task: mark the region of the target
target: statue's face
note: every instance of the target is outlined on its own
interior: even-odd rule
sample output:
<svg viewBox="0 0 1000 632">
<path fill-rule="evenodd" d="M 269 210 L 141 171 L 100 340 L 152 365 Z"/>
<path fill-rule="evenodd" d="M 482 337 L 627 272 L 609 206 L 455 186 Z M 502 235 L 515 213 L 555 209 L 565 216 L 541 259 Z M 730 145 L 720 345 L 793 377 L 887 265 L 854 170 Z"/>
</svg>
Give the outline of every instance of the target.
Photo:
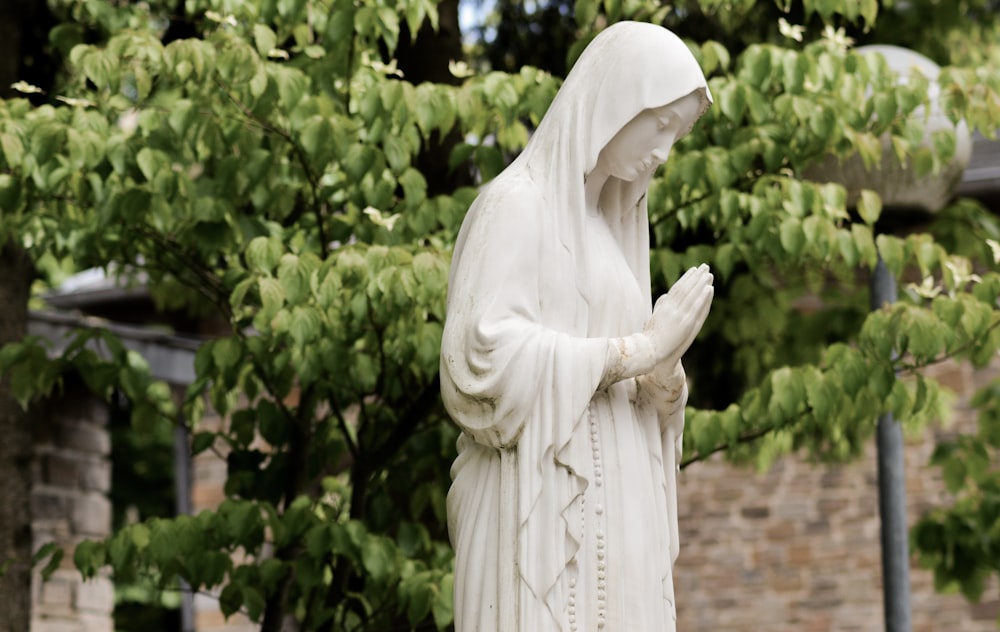
<svg viewBox="0 0 1000 632">
<path fill-rule="evenodd" d="M 663 107 L 643 110 L 617 133 L 602 150 L 598 159 L 610 175 L 626 181 L 635 181 L 640 175 L 650 171 L 667 160 L 671 148 L 678 136 L 698 115 L 700 99 L 695 93 Z"/>
</svg>

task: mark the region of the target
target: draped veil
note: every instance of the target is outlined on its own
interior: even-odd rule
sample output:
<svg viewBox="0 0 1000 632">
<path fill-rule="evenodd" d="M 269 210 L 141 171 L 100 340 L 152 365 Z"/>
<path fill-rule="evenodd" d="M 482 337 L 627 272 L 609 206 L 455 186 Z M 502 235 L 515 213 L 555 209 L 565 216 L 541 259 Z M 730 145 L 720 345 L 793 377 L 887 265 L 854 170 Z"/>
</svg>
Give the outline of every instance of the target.
<svg viewBox="0 0 1000 632">
<path fill-rule="evenodd" d="M 463 430 L 448 500 L 449 528 L 456 551 L 456 624 L 459 632 L 497 630 L 499 579 L 496 569 L 512 563 L 519 586 L 519 630 L 559 630 L 553 601 L 559 596 L 559 580 L 581 544 L 578 525 L 565 516 L 568 507 L 592 482 L 585 478 L 586 434 L 582 420 L 603 376 L 608 337 L 593 336 L 592 307 L 602 301 L 601 291 L 587 281 L 604 262 L 588 257 L 584 183 L 609 140 L 642 110 L 664 106 L 693 93 L 700 96 L 699 116 L 711 102 L 705 78 L 685 43 L 663 27 L 626 21 L 607 28 L 584 50 L 522 154 L 479 194 L 462 225 L 453 256 L 441 359 L 442 393 L 447 410 Z M 637 283 L 643 298 L 633 309 L 634 332 L 639 332 L 651 313 L 646 192 L 652 171 L 631 182 L 609 178 L 611 208 L 603 208 L 614 238 Z M 513 551 L 497 532 L 497 524 L 510 517 L 517 536 Z M 505 476 L 516 491 L 516 506 L 502 506 L 499 489 Z M 669 529 L 676 535 L 676 510 Z"/>
</svg>

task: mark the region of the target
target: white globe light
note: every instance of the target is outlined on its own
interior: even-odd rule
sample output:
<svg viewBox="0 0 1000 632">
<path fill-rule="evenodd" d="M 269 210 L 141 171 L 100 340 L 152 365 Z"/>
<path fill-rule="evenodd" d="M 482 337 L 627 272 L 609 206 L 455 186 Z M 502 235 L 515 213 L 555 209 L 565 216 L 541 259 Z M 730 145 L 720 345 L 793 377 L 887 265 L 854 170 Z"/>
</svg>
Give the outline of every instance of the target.
<svg viewBox="0 0 1000 632">
<path fill-rule="evenodd" d="M 944 207 L 950 199 L 969 163 L 972 151 L 971 135 L 964 121 L 954 125 L 941 109 L 937 79 L 940 73 L 940 67 L 925 56 L 905 48 L 887 45 L 871 45 L 857 48 L 857 52 L 867 55 L 881 54 L 890 70 L 898 74 L 900 84 L 905 84 L 913 72 L 920 72 L 928 81 L 930 112 L 926 114 L 922 106 L 911 115 L 923 119 L 925 130 L 922 146 L 932 148 L 932 136 L 935 131 L 950 130 L 955 132 L 956 147 L 951 159 L 937 171 L 919 177 L 909 163 L 900 164 L 887 137 L 882 138 L 882 161 L 869 169 L 857 153 L 841 160 L 832 155 L 806 171 L 805 176 L 813 180 L 839 182 L 847 188 L 849 202 L 854 203 L 863 188 L 879 192 L 886 207 L 917 208 L 933 213 Z"/>
</svg>

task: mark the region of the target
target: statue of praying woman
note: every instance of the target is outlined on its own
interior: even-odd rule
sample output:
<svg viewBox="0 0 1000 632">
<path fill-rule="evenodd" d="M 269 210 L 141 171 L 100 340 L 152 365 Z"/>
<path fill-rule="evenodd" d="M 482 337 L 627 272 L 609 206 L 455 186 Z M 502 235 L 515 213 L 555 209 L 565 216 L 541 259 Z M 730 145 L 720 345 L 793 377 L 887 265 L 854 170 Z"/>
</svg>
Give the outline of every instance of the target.
<svg viewBox="0 0 1000 632">
<path fill-rule="evenodd" d="M 648 23 L 622 22 L 605 29 L 582 53 L 523 152 L 508 168 L 482 190 L 464 220 L 453 255 L 441 357 L 442 396 L 448 411 L 462 431 L 447 501 L 450 536 L 455 550 L 455 621 L 457 632 L 666 632 L 676 630 L 672 567 L 678 553 L 676 481 L 687 392 L 681 359 L 706 319 L 713 296 L 713 278 L 706 265 L 690 269 L 651 307 L 646 191 L 653 172 L 712 102 L 703 73 L 686 45 L 670 31 Z"/>
</svg>

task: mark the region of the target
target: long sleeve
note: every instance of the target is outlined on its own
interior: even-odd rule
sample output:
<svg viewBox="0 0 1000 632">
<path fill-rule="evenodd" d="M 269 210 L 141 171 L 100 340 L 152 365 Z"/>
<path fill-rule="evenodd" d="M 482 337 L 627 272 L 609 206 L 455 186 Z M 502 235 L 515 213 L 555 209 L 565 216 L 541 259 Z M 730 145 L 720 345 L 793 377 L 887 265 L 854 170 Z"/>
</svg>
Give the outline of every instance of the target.
<svg viewBox="0 0 1000 632">
<path fill-rule="evenodd" d="M 447 319 L 442 344 L 441 369 L 443 402 L 454 420 L 478 443 L 495 447 L 510 447 L 517 443 L 529 419 L 541 417 L 574 423 L 588 404 L 604 375 L 608 344 L 607 338 L 582 338 L 560 330 L 543 313 L 543 302 L 559 298 L 542 294 L 542 271 L 551 258 L 545 249 L 560 249 L 558 241 L 547 240 L 541 198 L 529 182 L 495 183 L 469 212 L 475 213 L 459 237 L 450 282 Z M 547 442 L 558 442 L 568 429 L 553 428 Z M 549 309 L 575 310 L 574 303 L 549 305 Z M 561 411 L 556 415 L 544 414 L 540 407 Z"/>
</svg>

